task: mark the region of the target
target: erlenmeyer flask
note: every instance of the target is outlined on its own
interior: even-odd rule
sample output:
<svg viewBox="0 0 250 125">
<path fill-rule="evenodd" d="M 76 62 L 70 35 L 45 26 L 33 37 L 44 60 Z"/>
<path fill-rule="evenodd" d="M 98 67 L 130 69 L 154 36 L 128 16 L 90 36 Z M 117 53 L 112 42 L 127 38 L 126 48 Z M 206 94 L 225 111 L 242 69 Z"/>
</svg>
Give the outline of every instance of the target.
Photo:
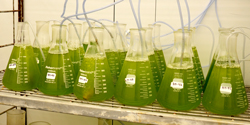
<svg viewBox="0 0 250 125">
<path fill-rule="evenodd" d="M 204 76 L 200 60 L 196 46 L 194 44 L 194 36 L 196 28 L 195 27 L 191 27 L 190 30 L 191 31 L 190 36 L 191 45 L 192 49 L 193 57 L 192 57 L 194 68 L 196 72 L 196 76 L 198 84 L 199 84 L 200 92 L 202 92 L 202 86 L 205 80 L 204 81 Z M 184 28 L 188 29 L 187 27 Z"/>
<path fill-rule="evenodd" d="M 69 53 L 71 60 L 75 73 L 75 79 L 77 75 L 80 68 L 80 66 L 84 57 L 85 53 L 84 49 L 80 42 L 80 38 L 77 36 L 81 34 L 81 29 L 82 25 L 79 23 L 75 23 L 74 26 L 71 22 L 68 26 L 69 26 L 68 38 L 68 42 L 67 44 L 69 52 Z M 77 30 L 77 32 L 75 31 Z M 76 27 L 76 30 L 75 29 Z"/>
<path fill-rule="evenodd" d="M 198 83 L 197 82 L 196 74 L 193 63 L 192 58 L 192 53 L 190 41 L 190 31 L 189 31 L 185 29 L 184 32 L 184 38 L 183 38 L 183 34 L 181 29 L 180 29 L 174 32 L 175 43 L 173 44 L 175 45 L 175 49 L 173 51 L 170 61 L 167 65 L 167 66 L 164 77 L 163 77 L 161 85 L 158 92 L 158 96 L 157 99 L 160 104 L 165 107 L 169 109 L 178 110 L 190 110 L 195 108 L 200 104 L 201 100 L 200 92 Z M 183 41 L 184 39 L 184 50 L 182 50 L 183 45 Z"/>
<path fill-rule="evenodd" d="M 53 95 L 64 95 L 69 94 L 73 92 L 74 76 L 74 70 L 71 61 L 66 42 L 66 25 L 61 26 L 57 24 L 53 24 L 55 25 L 52 25 L 52 43 L 48 53 L 48 55 L 46 59 L 44 68 L 42 70 L 42 78 L 40 83 L 38 87 L 40 91 L 44 93 L 44 94 Z"/>
<path fill-rule="evenodd" d="M 34 55 L 35 55 L 38 66 L 40 71 L 42 70 L 42 68 L 44 65 L 46 57 L 47 57 L 50 46 L 50 42 L 49 29 L 49 23 L 46 21 L 36 21 L 36 37 L 38 38 L 34 39 L 38 41 L 34 41 L 33 46 Z M 43 56 L 42 54 L 39 47 L 40 46 L 43 52 Z M 39 41 L 39 46 L 38 44 Z M 44 54 L 44 59 L 43 57 Z"/>
<path fill-rule="evenodd" d="M 146 105 L 151 103 L 155 100 L 156 96 L 156 91 L 154 81 L 148 56 L 145 46 L 145 29 L 140 30 L 141 34 L 141 38 L 138 29 L 130 29 L 130 35 L 131 33 L 130 42 L 130 47 L 123 65 L 115 90 L 115 97 L 120 103 L 128 105 L 141 106 Z"/>
<path fill-rule="evenodd" d="M 89 40 L 89 29 L 88 31 L 89 27 L 89 26 L 87 22 L 83 22 L 83 36 L 82 41 L 85 52 L 86 52 L 88 45 L 90 41 Z M 92 27 L 95 27 L 95 22 L 92 22 L 90 23 Z"/>
<path fill-rule="evenodd" d="M 105 28 L 103 36 L 103 41 L 102 45 L 103 45 L 108 62 L 110 69 L 111 74 L 114 85 L 116 85 L 121 69 L 120 63 L 119 52 L 117 50 L 115 42 L 116 34 L 114 25 L 106 25 L 107 31 Z"/>
<path fill-rule="evenodd" d="M 152 38 L 152 28 L 148 28 L 150 27 L 144 29 L 146 30 L 145 36 L 146 50 L 147 48 L 148 57 L 150 62 L 152 73 L 154 80 L 156 90 L 158 91 L 161 83 L 162 77 L 161 73 L 158 66 L 155 55 L 153 47 Z"/>
<path fill-rule="evenodd" d="M 165 59 L 161 45 L 160 38 L 160 26 L 162 26 L 158 24 L 152 25 L 153 24 L 149 24 L 149 27 L 153 27 L 153 45 L 156 58 L 158 63 L 159 69 L 161 72 L 163 78 L 166 68 L 166 64 Z"/>
<path fill-rule="evenodd" d="M 227 37 L 235 30 L 231 30 L 231 28 L 219 28 L 219 34 L 220 32 L 219 38 L 219 42 L 215 51 L 212 59 L 211 64 L 208 71 L 205 82 L 203 85 L 203 92 L 205 92 L 206 87 L 210 78 L 212 71 L 218 55 L 220 49 L 221 49 L 226 46 L 226 41 Z"/>
<path fill-rule="evenodd" d="M 245 112 L 248 108 L 248 101 L 245 88 L 240 66 L 237 54 L 236 48 L 237 44 L 236 43 L 238 34 L 232 34 L 227 43 L 227 45 L 223 46 L 225 45 L 220 44 L 220 49 L 217 57 L 210 77 L 207 86 L 206 91 L 205 91 L 203 96 L 202 103 L 205 108 L 210 111 L 218 114 L 229 115 L 236 115 Z"/>
<path fill-rule="evenodd" d="M 85 99 L 91 101 L 102 101 L 108 99 L 112 97 L 114 93 L 114 86 L 107 59 L 101 43 L 102 43 L 103 37 L 103 28 L 99 27 L 97 27 L 91 29 L 89 38 L 90 38 L 90 44 L 89 44 L 84 57 L 81 67 L 74 85 L 74 93 L 78 99 Z M 94 36 L 92 32 L 92 30 L 94 32 Z"/>
<path fill-rule="evenodd" d="M 36 87 L 36 85 L 39 80 L 40 76 L 40 72 L 37 64 L 35 58 L 29 35 L 29 26 L 27 22 L 18 22 L 17 27 L 17 36 L 15 40 L 15 44 L 8 62 L 5 73 L 3 77 L 3 85 L 9 89 L 16 91 L 30 90 Z"/>
<path fill-rule="evenodd" d="M 123 64 L 127 53 L 128 47 L 128 45 L 125 34 L 126 26 L 126 24 L 122 24 L 121 23 L 117 24 L 114 24 L 115 26 L 117 36 L 115 41 L 117 50 L 119 52 L 120 64 L 120 69 L 122 69 Z"/>
</svg>

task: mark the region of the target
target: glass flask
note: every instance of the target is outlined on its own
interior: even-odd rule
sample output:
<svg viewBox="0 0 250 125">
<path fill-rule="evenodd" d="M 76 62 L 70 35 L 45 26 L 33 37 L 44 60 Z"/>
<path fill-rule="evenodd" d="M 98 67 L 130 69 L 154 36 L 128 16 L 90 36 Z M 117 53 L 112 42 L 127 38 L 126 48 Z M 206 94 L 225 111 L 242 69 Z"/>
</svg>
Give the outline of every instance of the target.
<svg viewBox="0 0 250 125">
<path fill-rule="evenodd" d="M 82 24 L 78 23 L 74 23 L 74 25 L 72 23 L 68 24 L 69 27 L 68 38 L 67 47 L 68 45 L 69 54 L 71 59 L 72 65 L 74 69 L 75 73 L 74 72 L 75 76 L 75 79 L 77 75 L 81 65 L 81 63 L 84 57 L 85 53 L 84 49 L 80 42 L 81 42 L 80 36 L 78 37 L 79 34 L 81 34 L 81 30 Z"/>
<path fill-rule="evenodd" d="M 156 99 L 156 90 L 150 64 L 148 57 L 147 51 L 145 47 L 145 29 L 140 30 L 141 34 L 141 38 L 138 29 L 130 29 L 130 47 L 123 65 L 115 90 L 115 98 L 121 103 L 127 105 L 141 106 L 145 105 L 150 104 Z"/>
<path fill-rule="evenodd" d="M 40 77 L 40 73 L 35 57 L 31 43 L 29 35 L 29 26 L 27 22 L 18 22 L 17 25 L 17 35 L 15 40 L 15 44 L 13 48 L 12 52 L 10 56 L 2 82 L 5 87 L 11 90 L 17 91 L 30 90 L 36 88 L 36 84 L 38 83 Z"/>
<path fill-rule="evenodd" d="M 192 58 L 195 71 L 196 71 L 196 76 L 198 84 L 199 84 L 200 92 L 204 91 L 202 90 L 202 86 L 204 82 L 205 81 L 203 72 L 200 60 L 196 46 L 194 44 L 194 37 L 196 28 L 195 27 L 191 27 L 190 30 L 191 31 L 190 36 L 192 50 L 193 56 Z M 185 28 L 187 28 L 186 26 Z"/>
<path fill-rule="evenodd" d="M 117 51 L 119 52 L 120 64 L 120 69 L 122 69 L 123 64 L 127 53 L 128 47 L 128 45 L 125 34 L 126 28 L 126 24 L 118 23 L 120 24 L 114 24 L 115 26 L 115 28 L 117 36 L 115 40 Z"/>
<path fill-rule="evenodd" d="M 236 115 L 245 112 L 248 108 L 248 101 L 245 88 L 240 66 L 238 57 L 236 49 L 237 43 L 236 44 L 238 34 L 232 34 L 227 43 L 225 46 L 221 44 L 220 45 L 220 49 L 217 56 L 216 60 L 214 64 L 213 69 L 211 74 L 207 85 L 206 90 L 203 95 L 202 103 L 205 108 L 210 111 L 214 113 L 225 115 Z"/>
<path fill-rule="evenodd" d="M 219 28 L 219 42 L 217 46 L 213 56 L 212 59 L 208 72 L 206 77 L 205 82 L 203 85 L 203 92 L 205 92 L 206 87 L 210 78 L 212 71 L 218 55 L 220 49 L 224 49 L 222 48 L 226 46 L 226 40 L 229 35 L 233 32 L 235 31 L 230 29 L 232 28 Z"/>
<path fill-rule="evenodd" d="M 107 31 L 105 28 L 104 30 L 103 37 L 103 41 L 102 45 L 103 45 L 108 62 L 110 69 L 111 74 L 114 86 L 115 85 L 116 85 L 121 69 L 120 63 L 119 52 L 118 53 L 117 48 L 115 42 L 116 34 L 114 25 L 106 25 Z"/>
<path fill-rule="evenodd" d="M 149 27 L 153 27 L 153 32 L 152 30 L 153 34 L 152 33 L 153 37 L 153 45 L 155 54 L 158 64 L 159 68 L 161 72 L 163 78 L 166 68 L 166 64 L 164 55 L 161 44 L 160 39 L 160 26 L 162 25 L 156 24 L 155 25 L 149 24 Z"/>
<path fill-rule="evenodd" d="M 83 43 L 82 41 L 84 49 L 86 52 L 89 42 L 90 42 L 89 39 L 89 29 L 88 31 L 89 27 L 89 26 L 87 22 L 83 22 L 83 40 L 82 38 Z M 90 22 L 91 26 L 94 27 L 95 27 L 95 22 Z"/>
<path fill-rule="evenodd" d="M 49 23 L 46 21 L 36 21 L 36 39 L 34 39 L 38 41 L 34 41 L 33 46 L 34 55 L 35 55 L 38 66 L 40 71 L 42 70 L 42 68 L 44 65 L 46 57 L 47 57 L 50 46 L 50 42 L 49 27 Z M 42 53 L 40 50 L 39 46 L 40 46 L 42 50 Z M 43 56 L 42 54 L 43 51 Z M 39 41 L 39 45 L 38 44 Z M 44 55 L 44 59 L 43 57 Z"/>
<path fill-rule="evenodd" d="M 200 105 L 201 99 L 199 85 L 197 82 L 196 74 L 193 63 L 192 58 L 192 53 L 190 39 L 190 33 L 191 32 L 186 29 L 184 29 L 184 34 L 182 32 L 182 28 L 176 31 L 174 33 L 175 42 L 174 40 L 174 46 L 175 48 L 172 53 L 171 59 L 170 59 L 166 69 L 164 77 L 163 77 L 161 85 L 159 89 L 158 94 L 157 100 L 163 107 L 174 110 L 190 110 L 195 108 Z M 183 43 L 183 39 L 184 41 L 184 46 Z"/>
<path fill-rule="evenodd" d="M 70 57 L 68 49 L 66 42 L 66 25 L 61 26 L 57 24 L 53 24 L 55 25 L 52 25 L 52 43 L 48 53 L 48 55 L 46 59 L 44 68 L 42 70 L 42 78 L 40 83 L 38 87 L 41 92 L 48 95 L 64 95 L 69 94 L 73 92 L 74 76 L 74 71 Z"/>
<path fill-rule="evenodd" d="M 145 43 L 146 43 L 145 45 L 147 50 L 148 56 L 148 58 L 150 62 L 152 73 L 154 80 L 156 90 L 158 91 L 161 83 L 162 77 L 162 76 L 157 63 L 156 58 L 153 47 L 152 38 L 152 28 L 148 28 L 150 27 L 146 28 L 143 28 L 146 30 L 145 35 Z"/>
<path fill-rule="evenodd" d="M 90 42 L 86 51 L 82 64 L 78 73 L 77 79 L 75 81 L 74 89 L 74 93 L 78 99 L 85 99 L 91 101 L 103 101 L 112 97 L 114 93 L 114 86 L 108 62 L 103 48 L 101 42 L 102 44 L 103 36 L 103 31 L 104 29 L 100 27 L 96 27 L 91 29 L 89 39 L 90 37 Z"/>
</svg>

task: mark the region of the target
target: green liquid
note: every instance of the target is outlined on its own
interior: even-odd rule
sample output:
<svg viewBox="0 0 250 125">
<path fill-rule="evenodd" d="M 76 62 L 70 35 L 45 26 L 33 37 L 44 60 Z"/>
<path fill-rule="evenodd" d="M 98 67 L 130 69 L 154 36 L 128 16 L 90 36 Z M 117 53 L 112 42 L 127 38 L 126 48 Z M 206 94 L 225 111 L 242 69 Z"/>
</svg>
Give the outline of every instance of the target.
<svg viewBox="0 0 250 125">
<path fill-rule="evenodd" d="M 114 93 L 114 85 L 112 81 L 112 77 L 109 68 L 107 59 L 104 57 L 85 57 L 83 61 L 79 72 L 76 80 L 75 81 L 74 89 L 74 93 L 78 99 L 85 99 L 91 101 L 103 101 L 108 99 L 112 97 Z"/>
<path fill-rule="evenodd" d="M 167 67 L 166 71 L 164 76 L 159 90 L 157 99 L 158 101 L 163 107 L 174 110 L 190 110 L 195 108 L 199 106 L 201 101 L 200 91 L 199 90 L 199 86 L 197 82 L 195 70 L 192 68 L 180 69 Z M 175 82 L 180 80 L 177 79 L 181 79 L 183 80 L 179 83 L 182 83 L 182 88 L 179 88 L 175 86 L 171 86 L 171 82 L 175 81 Z"/>
<path fill-rule="evenodd" d="M 117 52 L 111 51 L 107 51 L 105 52 L 106 54 L 107 59 L 110 69 L 111 75 L 113 79 L 112 78 L 114 85 L 116 85 L 120 72 L 121 68 L 120 70 L 121 65 L 120 67 L 120 62 L 119 53 Z"/>
<path fill-rule="evenodd" d="M 158 91 L 161 83 L 162 77 L 161 73 L 157 64 L 156 57 L 155 59 L 155 54 L 150 55 L 148 56 L 150 63 L 153 76 L 156 90 Z"/>
<path fill-rule="evenodd" d="M 76 49 L 69 49 L 69 53 L 71 60 L 75 73 L 74 73 L 75 75 L 74 80 L 75 80 L 79 71 L 81 63 L 82 63 L 84 56 L 84 52 L 85 54 L 83 47 L 80 47 Z"/>
<path fill-rule="evenodd" d="M 192 59 L 193 59 L 193 62 L 194 68 L 196 72 L 197 81 L 200 87 L 200 92 L 202 92 L 202 87 L 205 80 L 204 79 L 204 75 L 202 69 L 202 68 L 199 57 L 196 47 L 192 47 L 192 49 L 194 56 Z"/>
<path fill-rule="evenodd" d="M 166 64 L 163 52 L 162 50 L 156 50 L 154 51 L 156 58 L 156 59 L 158 63 L 159 69 L 162 75 L 163 78 L 166 68 Z"/>
<path fill-rule="evenodd" d="M 216 61 L 214 58 L 213 58 L 208 72 L 206 77 L 205 82 L 203 86 L 203 92 L 205 92 L 206 88 L 207 85 L 210 78 L 211 74 L 213 70 L 214 65 Z"/>
<path fill-rule="evenodd" d="M 40 72 L 34 56 L 33 50 L 32 46 L 18 45 L 14 45 L 11 55 L 9 59 L 8 65 L 7 65 L 5 73 L 3 77 L 3 81 L 4 86 L 11 90 L 17 91 L 30 90 L 36 88 L 36 85 L 39 81 L 40 76 Z"/>
<path fill-rule="evenodd" d="M 88 45 L 89 44 L 83 43 L 83 45 L 85 52 L 86 52 Z"/>
<path fill-rule="evenodd" d="M 119 52 L 120 62 L 120 68 L 121 70 L 126 57 L 127 51 L 123 52 Z"/>
<path fill-rule="evenodd" d="M 245 112 L 248 108 L 248 101 L 244 85 L 244 83 L 241 72 L 240 66 L 230 66 L 232 67 L 226 66 L 220 66 L 220 65 L 216 63 L 213 68 L 213 70 L 210 78 L 208 82 L 206 90 L 204 93 L 202 101 L 203 106 L 208 110 L 215 113 L 225 115 L 236 115 Z M 226 86 L 222 84 L 232 84 L 230 85 L 232 88 L 231 93 L 224 93 L 221 89 L 222 86 Z"/>
<path fill-rule="evenodd" d="M 34 54 L 38 65 L 40 71 L 43 69 L 45 61 L 43 58 L 39 47 L 33 47 Z M 43 47 L 45 48 L 41 48 L 43 52 L 45 58 L 45 60 L 48 54 L 49 48 L 49 47 Z"/>
<path fill-rule="evenodd" d="M 42 71 L 42 79 L 38 87 L 39 87 L 39 90 L 45 94 L 50 95 L 64 95 L 69 94 L 73 92 L 74 76 L 74 70 L 71 62 L 69 53 L 59 54 L 57 54 L 49 53 L 45 62 L 45 66 Z M 53 77 L 50 75 L 54 74 L 54 78 L 50 78 Z"/>
<path fill-rule="evenodd" d="M 117 83 L 115 93 L 115 97 L 120 103 L 128 105 L 141 106 L 151 104 L 156 98 L 156 91 L 154 81 L 151 70 L 149 61 L 137 61 L 125 60 L 122 70 Z M 125 81 L 125 79 L 129 79 L 133 81 L 127 82 L 129 81 Z"/>
</svg>

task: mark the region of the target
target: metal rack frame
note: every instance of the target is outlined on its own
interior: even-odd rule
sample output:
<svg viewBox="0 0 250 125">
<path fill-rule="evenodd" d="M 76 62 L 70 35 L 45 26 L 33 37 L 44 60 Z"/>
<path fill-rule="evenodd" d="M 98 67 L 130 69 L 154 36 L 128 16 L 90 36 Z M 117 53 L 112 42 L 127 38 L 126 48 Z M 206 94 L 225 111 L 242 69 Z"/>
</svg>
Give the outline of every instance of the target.
<svg viewBox="0 0 250 125">
<path fill-rule="evenodd" d="M 188 111 L 179 111 L 169 110 L 162 107 L 155 101 L 153 104 L 142 107 L 129 106 L 123 105 L 118 102 L 113 98 L 109 100 L 102 102 L 91 102 L 84 100 L 78 100 L 73 94 L 65 96 L 48 96 L 43 94 L 35 89 L 31 91 L 16 92 L 9 90 L 0 83 L 0 104 L 16 106 L 24 107 L 34 109 L 49 111 L 54 112 L 93 117 L 108 119 L 140 123 L 149 124 L 184 124 L 182 123 L 191 124 L 216 124 L 225 125 L 232 124 L 243 125 L 250 124 L 250 108 L 243 114 L 236 116 L 229 116 L 217 115 L 205 110 L 201 104 L 198 108 Z M 247 90 L 248 99 L 250 100 L 250 88 L 246 88 Z M 2 82 L 2 78 L 4 73 L 3 70 L 0 74 L 0 82 Z"/>
</svg>

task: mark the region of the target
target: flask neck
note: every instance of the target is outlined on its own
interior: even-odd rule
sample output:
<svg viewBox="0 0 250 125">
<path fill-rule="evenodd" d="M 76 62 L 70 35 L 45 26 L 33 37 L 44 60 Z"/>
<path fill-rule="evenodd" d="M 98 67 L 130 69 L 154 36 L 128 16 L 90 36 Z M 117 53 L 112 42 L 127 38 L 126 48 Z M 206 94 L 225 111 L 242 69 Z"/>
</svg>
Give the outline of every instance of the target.
<svg viewBox="0 0 250 125">
<path fill-rule="evenodd" d="M 31 43 L 29 33 L 29 26 L 27 22 L 18 22 L 17 27 L 17 37 L 16 35 L 15 45 L 19 45 L 17 44 L 22 45 L 20 44 L 25 45 L 31 45 Z"/>
<path fill-rule="evenodd" d="M 105 54 L 104 50 L 102 46 L 103 39 L 103 35 L 104 29 L 101 27 L 91 27 L 93 28 L 89 28 L 89 38 L 90 42 L 86 51 L 85 56 L 85 57 L 90 56 L 105 56 Z"/>
<path fill-rule="evenodd" d="M 107 51 L 117 51 L 117 49 L 114 41 L 116 38 L 117 37 L 116 34 L 114 25 L 108 25 L 104 26 L 106 27 L 103 32 L 103 42 L 102 44 L 106 52 Z"/>
<path fill-rule="evenodd" d="M 68 26 L 69 26 L 68 38 L 68 42 L 67 42 L 69 49 L 75 49 L 80 47 L 81 46 L 80 39 L 79 39 L 81 33 L 81 29 L 82 25 L 79 23 L 75 23 L 74 26 L 71 22 Z M 79 34 L 79 37 L 78 36 Z"/>
<path fill-rule="evenodd" d="M 154 50 L 162 50 L 160 39 L 160 26 L 162 25 L 156 24 L 155 25 L 149 24 L 148 26 L 153 28 L 152 33 L 152 38 L 154 39 L 152 39 Z"/>
<path fill-rule="evenodd" d="M 115 24 L 115 28 L 117 36 L 115 40 L 116 46 L 118 51 L 120 51 L 124 52 L 128 50 L 128 46 L 125 34 L 126 26 L 126 24 Z"/>
<path fill-rule="evenodd" d="M 145 44 L 147 51 L 148 55 L 150 55 L 154 54 L 154 50 L 152 40 L 152 28 L 148 27 L 149 28 L 143 28 L 146 30 L 145 35 Z"/>
<path fill-rule="evenodd" d="M 45 46 L 49 46 L 50 42 L 49 29 L 49 23 L 46 21 L 36 21 L 36 36 L 39 43 L 42 47 Z M 38 46 L 36 40 L 33 45 L 36 46 Z"/>
<path fill-rule="evenodd" d="M 57 24 L 53 24 L 55 25 L 52 25 L 52 43 L 49 51 L 50 53 L 59 54 L 68 53 L 68 50 L 66 42 L 66 25 L 63 25 L 61 26 Z"/>
<path fill-rule="evenodd" d="M 127 54 L 126 60 L 140 61 L 144 60 L 142 61 L 148 60 L 148 56 L 145 46 L 145 29 L 139 29 L 141 30 L 135 29 L 130 29 L 130 36 L 131 34 L 130 41 L 130 46 L 129 50 Z"/>
</svg>

